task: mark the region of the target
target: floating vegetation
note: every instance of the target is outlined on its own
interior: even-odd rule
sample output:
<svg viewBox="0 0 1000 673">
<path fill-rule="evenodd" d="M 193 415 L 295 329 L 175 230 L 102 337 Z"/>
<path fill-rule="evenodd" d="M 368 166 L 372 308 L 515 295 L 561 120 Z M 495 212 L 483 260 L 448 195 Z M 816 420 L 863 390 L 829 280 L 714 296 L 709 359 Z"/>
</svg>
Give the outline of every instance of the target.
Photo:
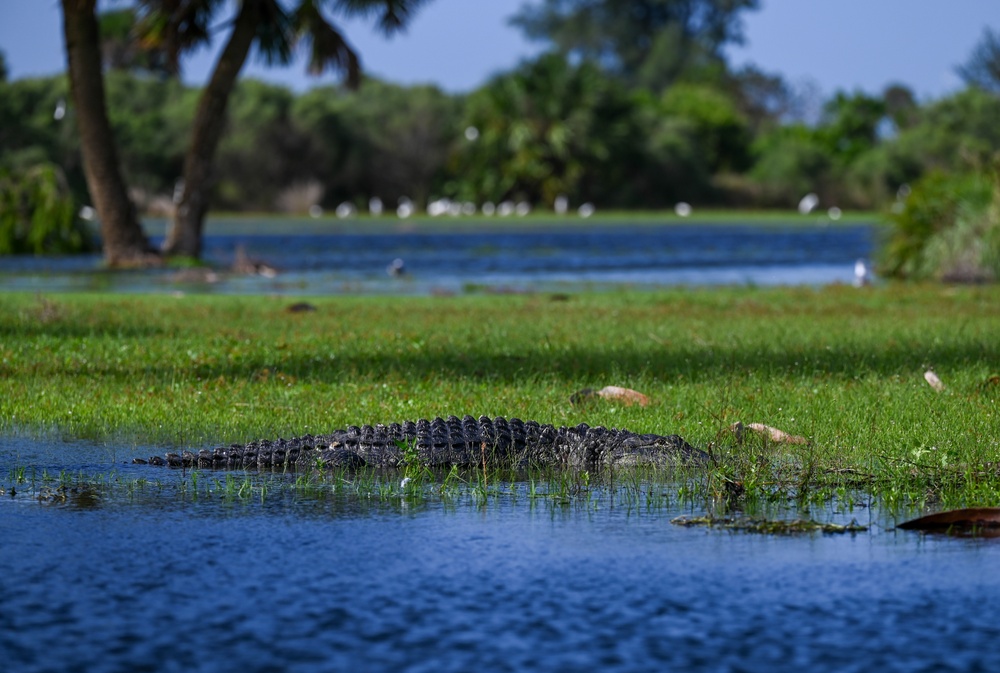
<svg viewBox="0 0 1000 673">
<path fill-rule="evenodd" d="M 672 524 L 683 526 L 704 526 L 712 528 L 720 528 L 733 531 L 774 535 L 788 535 L 808 533 L 815 533 L 836 534 L 866 532 L 869 527 L 858 523 L 855 519 L 845 525 L 800 519 L 791 520 L 761 519 L 734 517 L 694 516 L 680 516 L 671 520 Z"/>
</svg>

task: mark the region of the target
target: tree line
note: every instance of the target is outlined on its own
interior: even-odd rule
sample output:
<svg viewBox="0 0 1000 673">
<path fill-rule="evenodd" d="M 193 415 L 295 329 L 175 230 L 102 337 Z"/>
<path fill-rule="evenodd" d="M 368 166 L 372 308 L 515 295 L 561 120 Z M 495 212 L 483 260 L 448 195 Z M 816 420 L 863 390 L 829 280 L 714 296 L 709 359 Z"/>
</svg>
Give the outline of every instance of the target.
<svg viewBox="0 0 1000 673">
<path fill-rule="evenodd" d="M 187 87 L 178 78 L 179 56 L 198 32 L 160 29 L 161 43 L 137 42 L 137 24 L 177 18 L 170 2 L 138 3 L 149 11 L 120 10 L 97 18 L 105 66 L 102 81 L 109 125 L 132 203 L 152 212 L 199 210 L 197 237 L 206 210 L 298 212 L 347 204 L 363 212 L 374 197 L 393 208 L 403 198 L 422 208 L 438 197 L 478 204 L 515 201 L 550 210 L 558 201 L 619 209 L 669 209 L 679 202 L 718 207 L 791 208 L 810 192 L 826 207 L 888 209 L 929 175 L 987 175 L 1000 148 L 1000 78 L 996 78 L 1000 41 L 988 29 L 959 71 L 969 86 L 938 100 L 920 101 L 902 84 L 878 93 L 838 92 L 818 105 L 775 74 L 729 66 L 722 48 L 741 39 L 739 16 L 757 8 L 756 0 L 549 0 L 525 7 L 513 20 L 528 36 L 546 41 L 552 49 L 464 94 L 448 94 L 432 86 L 401 86 L 363 76 L 355 55 L 342 53 L 344 38 L 332 45 L 346 85 L 317 87 L 298 94 L 283 86 L 233 78 L 207 140 L 202 128 L 211 87 Z M 60 167 L 80 201 L 94 203 L 93 179 L 88 183 L 79 105 L 65 76 L 0 83 L 0 158 L 9 171 L 46 161 Z M 312 30 L 313 47 L 333 24 L 291 12 L 285 17 L 299 21 L 272 52 L 289 59 L 293 33 Z M 418 3 L 374 0 L 362 4 L 398 29 Z M 261 0 L 251 41 L 264 50 L 261 9 L 279 4 Z M 196 256 L 199 247 L 181 244 L 177 250 Z M 322 5 L 301 0 L 296 11 Z M 207 31 L 209 13 L 196 25 Z M 203 163 L 192 171 L 192 154 Z"/>
</svg>

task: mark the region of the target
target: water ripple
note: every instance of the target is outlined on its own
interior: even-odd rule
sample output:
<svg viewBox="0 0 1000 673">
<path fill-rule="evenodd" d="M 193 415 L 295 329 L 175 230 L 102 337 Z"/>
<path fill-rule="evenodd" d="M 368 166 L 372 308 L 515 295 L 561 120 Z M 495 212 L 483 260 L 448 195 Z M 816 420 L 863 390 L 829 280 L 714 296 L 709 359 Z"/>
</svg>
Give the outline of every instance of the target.
<svg viewBox="0 0 1000 673">
<path fill-rule="evenodd" d="M 487 508 L 430 506 L 414 511 L 320 507 L 314 503 L 234 508 L 209 500 L 163 506 L 153 498 L 89 510 L 40 506 L 19 508 L 0 519 L 0 596 L 0 654 L 7 670 L 88 672 L 225 670 L 260 671 L 369 670 L 427 671 L 648 670 L 652 668 L 717 671 L 841 670 L 995 670 L 1000 662 L 994 645 L 1000 633 L 996 568 L 1000 546 L 882 531 L 850 537 L 766 537 L 682 528 L 669 525 L 670 511 L 641 515 L 613 509 L 575 512 L 500 503 Z"/>
</svg>

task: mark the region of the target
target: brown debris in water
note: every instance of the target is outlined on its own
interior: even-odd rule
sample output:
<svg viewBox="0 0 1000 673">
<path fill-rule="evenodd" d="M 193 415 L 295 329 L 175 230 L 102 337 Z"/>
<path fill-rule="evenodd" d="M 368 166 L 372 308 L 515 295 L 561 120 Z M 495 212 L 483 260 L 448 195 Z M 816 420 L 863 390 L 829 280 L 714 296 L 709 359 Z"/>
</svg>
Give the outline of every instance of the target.
<svg viewBox="0 0 1000 673">
<path fill-rule="evenodd" d="M 671 520 L 672 524 L 688 527 L 695 526 L 703 526 L 752 533 L 783 535 L 822 532 L 820 533 L 838 534 L 862 532 L 868 531 L 868 527 L 860 524 L 855 520 L 845 525 L 798 519 L 789 521 L 779 520 L 717 517 L 709 516 L 680 516 Z"/>
</svg>

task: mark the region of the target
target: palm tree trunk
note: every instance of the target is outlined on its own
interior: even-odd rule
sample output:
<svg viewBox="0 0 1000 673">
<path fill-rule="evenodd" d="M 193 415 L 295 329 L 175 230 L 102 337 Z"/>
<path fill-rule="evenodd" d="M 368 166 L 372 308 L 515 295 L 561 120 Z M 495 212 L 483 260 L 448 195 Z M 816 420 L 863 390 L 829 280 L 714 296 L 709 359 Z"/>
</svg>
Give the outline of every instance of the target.
<svg viewBox="0 0 1000 673">
<path fill-rule="evenodd" d="M 199 258 L 201 253 L 202 233 L 211 188 L 214 156 L 224 129 L 228 100 L 253 42 L 262 17 L 257 0 L 243 0 L 230 37 L 201 96 L 193 124 L 191 140 L 185 159 L 183 191 L 171 228 L 162 248 L 166 254 Z"/>
<path fill-rule="evenodd" d="M 61 0 L 62 4 L 70 86 L 78 123 L 85 176 L 100 221 L 104 260 L 110 267 L 128 267 L 148 265 L 158 260 L 141 228 L 122 175 L 116 146 L 107 113 L 101 60 L 99 28 L 95 13 L 96 0 Z"/>
</svg>

